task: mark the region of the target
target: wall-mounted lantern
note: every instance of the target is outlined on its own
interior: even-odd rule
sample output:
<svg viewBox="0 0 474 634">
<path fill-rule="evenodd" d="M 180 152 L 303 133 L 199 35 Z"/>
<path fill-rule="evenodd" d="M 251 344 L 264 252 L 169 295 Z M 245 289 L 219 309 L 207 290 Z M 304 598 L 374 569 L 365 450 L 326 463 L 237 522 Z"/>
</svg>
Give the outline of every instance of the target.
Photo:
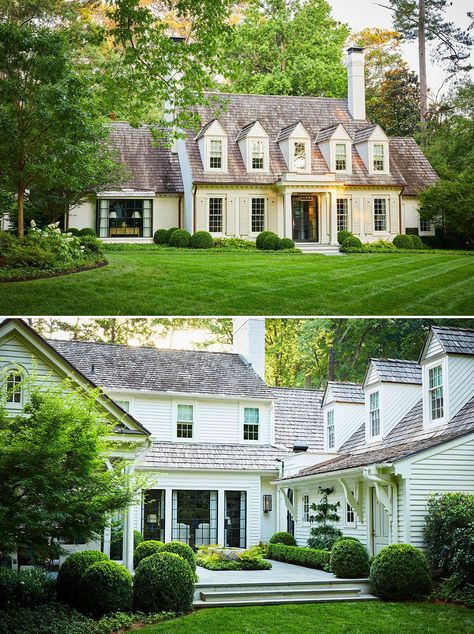
<svg viewBox="0 0 474 634">
<path fill-rule="evenodd" d="M 263 496 L 263 509 L 264 513 L 268 513 L 268 512 L 272 511 L 272 495 L 270 494 L 266 494 L 264 495 Z"/>
</svg>

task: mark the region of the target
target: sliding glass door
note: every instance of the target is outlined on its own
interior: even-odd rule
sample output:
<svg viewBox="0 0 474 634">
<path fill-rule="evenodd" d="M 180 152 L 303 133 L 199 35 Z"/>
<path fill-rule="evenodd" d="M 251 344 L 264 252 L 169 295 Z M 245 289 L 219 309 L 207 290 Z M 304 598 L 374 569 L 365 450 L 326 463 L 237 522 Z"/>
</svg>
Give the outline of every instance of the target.
<svg viewBox="0 0 474 634">
<path fill-rule="evenodd" d="M 165 521 L 165 490 L 146 490 L 144 496 L 142 522 L 142 533 L 145 540 L 152 540 L 165 541 L 164 533 Z"/>
<path fill-rule="evenodd" d="M 246 548 L 246 491 L 225 491 L 225 547 Z"/>
<path fill-rule="evenodd" d="M 193 548 L 203 545 L 217 544 L 217 491 L 174 490 L 172 494 L 172 539 L 186 543 Z"/>
</svg>

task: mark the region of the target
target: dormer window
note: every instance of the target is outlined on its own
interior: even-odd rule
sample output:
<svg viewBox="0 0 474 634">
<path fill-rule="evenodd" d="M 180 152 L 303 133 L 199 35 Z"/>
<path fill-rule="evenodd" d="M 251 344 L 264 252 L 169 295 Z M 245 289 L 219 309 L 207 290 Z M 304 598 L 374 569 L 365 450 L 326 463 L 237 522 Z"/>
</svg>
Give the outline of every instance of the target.
<svg viewBox="0 0 474 634">
<path fill-rule="evenodd" d="M 442 366 L 440 365 L 429 369 L 429 397 L 430 419 L 433 421 L 443 418 L 444 414 L 443 376 Z"/>
<path fill-rule="evenodd" d="M 228 146 L 228 141 L 226 132 L 222 127 L 218 121 L 215 119 L 202 127 L 199 134 L 194 138 L 198 145 L 203 167 L 207 172 L 227 172 Z"/>
<path fill-rule="evenodd" d="M 263 140 L 252 140 L 251 145 L 251 162 L 252 170 L 264 170 L 264 144 Z"/>
<path fill-rule="evenodd" d="M 210 139 L 209 165 L 209 169 L 216 169 L 221 170 L 222 168 L 223 154 L 222 139 Z"/>
<path fill-rule="evenodd" d="M 335 150 L 335 165 L 336 171 L 340 171 L 345 172 L 347 171 L 347 145 L 344 143 L 336 143 Z"/>
<path fill-rule="evenodd" d="M 371 438 L 375 438 L 379 437 L 381 432 L 380 419 L 379 394 L 378 390 L 370 394 L 369 403 L 369 416 L 370 434 Z"/>
<path fill-rule="evenodd" d="M 293 151 L 293 165 L 295 170 L 301 171 L 305 171 L 307 168 L 306 147 L 306 143 L 298 141 L 294 142 Z"/>
<path fill-rule="evenodd" d="M 327 445 L 327 449 L 333 449 L 335 446 L 335 433 L 334 414 L 334 410 L 328 410 L 326 417 L 326 431 Z"/>
<path fill-rule="evenodd" d="M 384 144 L 374 144 L 373 149 L 373 168 L 374 172 L 385 172 L 385 161 Z"/>
</svg>

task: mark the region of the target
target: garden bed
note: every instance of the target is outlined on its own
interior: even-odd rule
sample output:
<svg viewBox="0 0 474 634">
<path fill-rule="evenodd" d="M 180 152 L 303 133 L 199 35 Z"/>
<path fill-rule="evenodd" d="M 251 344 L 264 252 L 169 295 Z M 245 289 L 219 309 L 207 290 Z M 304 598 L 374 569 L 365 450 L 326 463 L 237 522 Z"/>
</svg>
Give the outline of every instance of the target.
<svg viewBox="0 0 474 634">
<path fill-rule="evenodd" d="M 97 262 L 93 261 L 71 268 L 67 268 L 63 270 L 54 269 L 52 270 L 46 270 L 31 268 L 14 268 L 0 267 L 0 283 L 21 282 L 42 279 L 65 276 L 104 267 L 108 264 L 107 260 Z"/>
</svg>

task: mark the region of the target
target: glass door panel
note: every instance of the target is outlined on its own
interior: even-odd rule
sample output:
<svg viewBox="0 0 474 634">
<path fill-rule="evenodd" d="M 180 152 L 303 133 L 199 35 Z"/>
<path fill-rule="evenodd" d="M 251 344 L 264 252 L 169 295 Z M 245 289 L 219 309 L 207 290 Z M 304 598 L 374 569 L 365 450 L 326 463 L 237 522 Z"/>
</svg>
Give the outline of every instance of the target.
<svg viewBox="0 0 474 634">
<path fill-rule="evenodd" d="M 203 545 L 217 544 L 217 491 L 196 491 L 174 490 L 172 494 L 172 539 L 186 543 L 193 548 Z"/>
<path fill-rule="evenodd" d="M 317 198 L 313 196 L 292 196 L 292 209 L 293 239 L 296 241 L 318 241 L 318 207 Z"/>
<path fill-rule="evenodd" d="M 225 547 L 246 548 L 246 491 L 225 491 Z"/>
<path fill-rule="evenodd" d="M 142 526 L 142 533 L 145 540 L 151 540 L 165 541 L 164 536 L 165 512 L 165 490 L 146 490 L 144 496 Z"/>
</svg>

